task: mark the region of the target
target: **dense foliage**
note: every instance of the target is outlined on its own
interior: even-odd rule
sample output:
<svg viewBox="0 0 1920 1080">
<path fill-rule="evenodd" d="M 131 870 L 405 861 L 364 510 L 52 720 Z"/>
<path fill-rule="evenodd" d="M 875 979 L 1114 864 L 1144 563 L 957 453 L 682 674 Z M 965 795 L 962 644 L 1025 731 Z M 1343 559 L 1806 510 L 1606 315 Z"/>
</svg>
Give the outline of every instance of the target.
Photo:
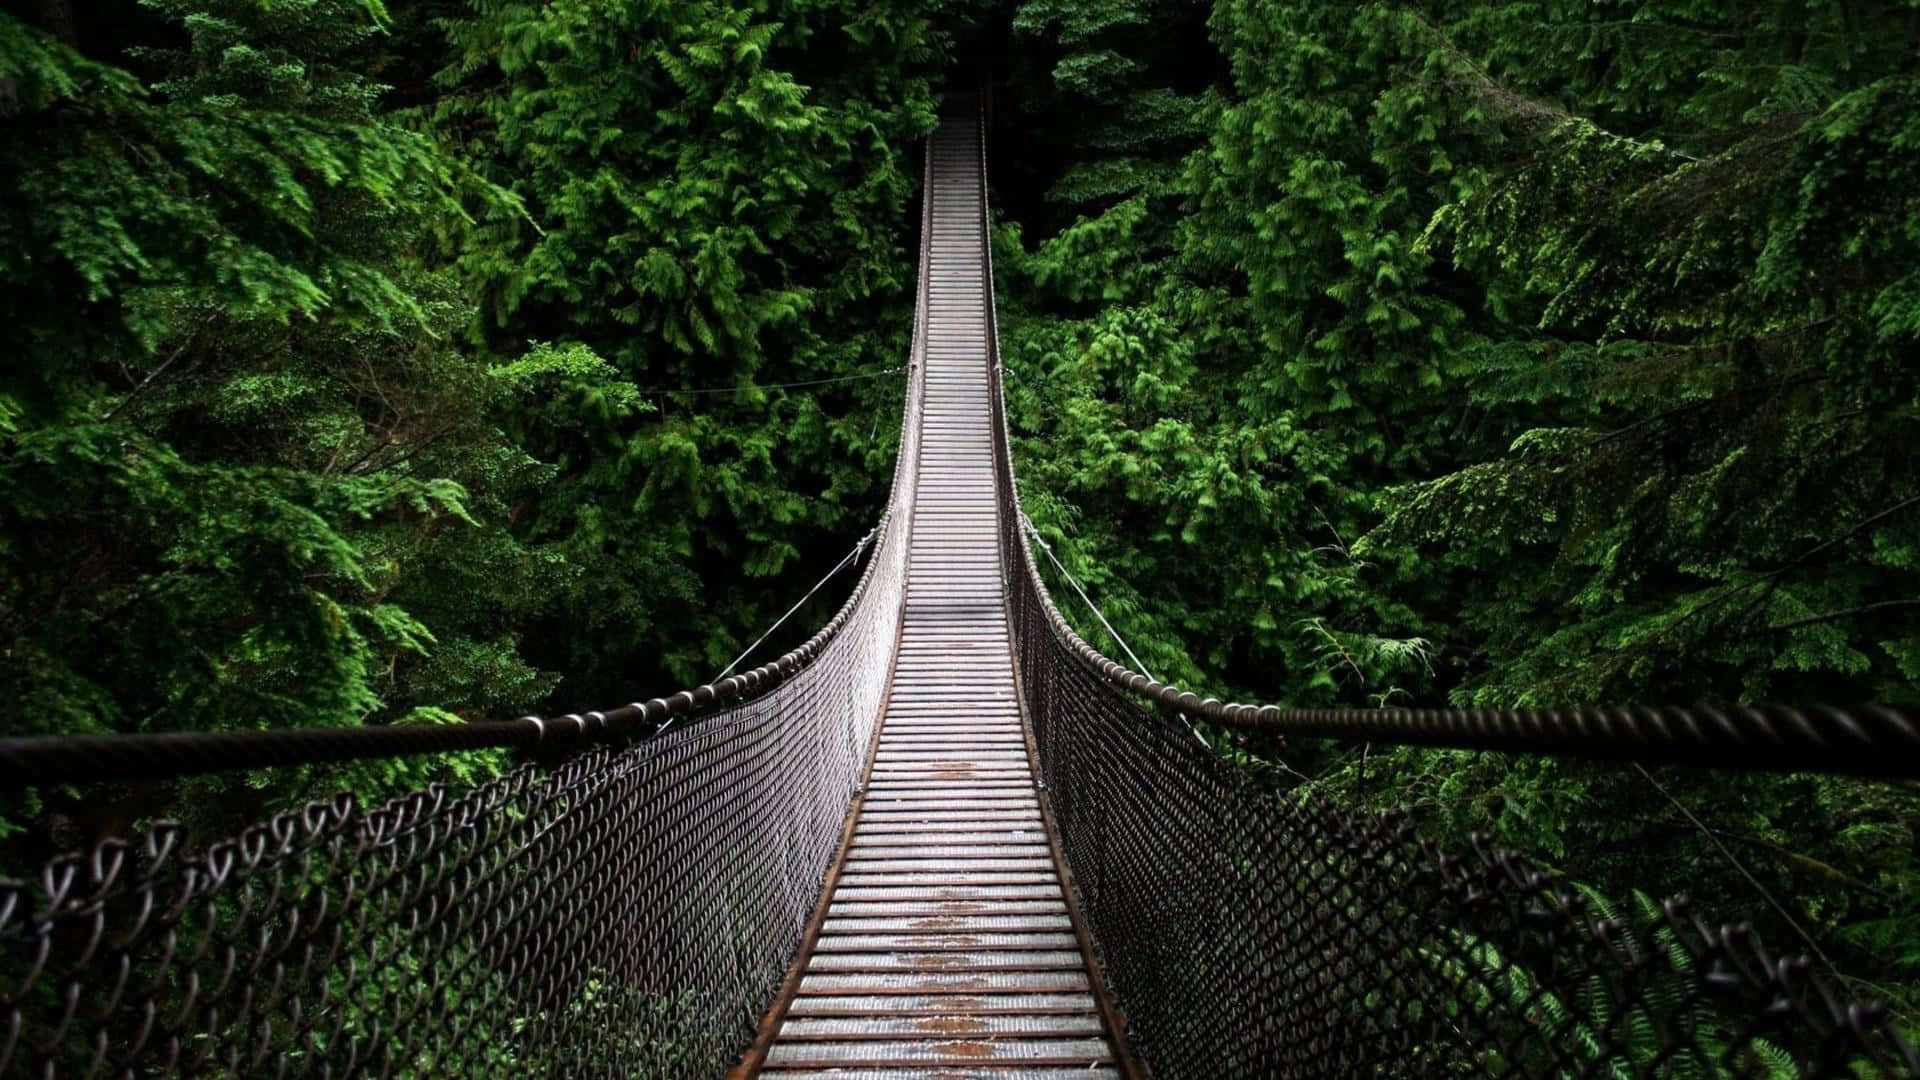
<svg viewBox="0 0 1920 1080">
<path fill-rule="evenodd" d="M 920 6 L 589 3 L 381 3 L 363 0 L 148 0 L 84 8 L 45 3 L 34 21 L 0 15 L 0 107 L 7 202 L 0 233 L 0 311 L 18 359 L 0 377 L 0 726 L 11 734 L 431 722 L 598 705 L 710 677 L 874 521 L 897 427 L 899 379 L 870 376 L 898 365 L 908 327 L 914 145 L 931 123 L 937 35 Z M 37 844 L 80 842 L 154 812 L 233 822 L 313 788 L 316 778 L 278 773 L 240 786 L 224 778 L 95 797 L 60 792 L 0 814 Z M 498 763 L 388 763 L 328 776 L 368 795 Z M 864 376 L 787 391 L 762 385 Z"/>
<path fill-rule="evenodd" d="M 683 685 L 711 679 L 769 615 L 768 580 L 792 582 L 870 527 L 884 498 L 901 394 L 898 379 L 861 380 L 838 392 L 743 389 L 759 384 L 809 381 L 896 367 L 906 348 L 912 263 L 907 205 L 917 186 L 916 140 L 933 125 L 931 26 L 919 0 L 861 4 L 474 3 L 474 15 L 449 25 L 454 52 L 437 118 L 468 160 L 525 200 L 527 219 L 501 218 L 461 260 L 491 342 L 560 338 L 585 344 L 643 387 L 744 388 L 724 395 L 643 394 L 650 419 L 623 428 L 600 450 L 545 444 L 537 452 L 566 466 L 560 489 L 529 506 L 522 530 L 561 546 L 580 574 L 551 615 L 567 647 L 546 658 L 595 701 L 632 696 L 636 657 L 658 658 L 652 677 Z"/>
<path fill-rule="evenodd" d="M 909 316 L 916 153 L 944 74 L 975 53 L 994 57 L 996 252 L 1019 465 L 1035 522 L 1157 677 L 1248 698 L 1303 703 L 1913 700 L 1920 673 L 1920 477 L 1914 466 L 1920 303 L 1920 31 L 1910 3 L 1690 0 L 1384 3 L 723 0 L 41 0 L 32 16 L 0 14 L 0 316 L 14 355 L 0 379 L 0 724 L 19 733 L 433 722 L 600 705 L 710 677 L 870 526 L 886 493 Z M 1817 938 L 1841 970 L 1897 989 L 1920 984 L 1918 809 L 1907 790 L 1837 779 L 1647 774 L 1554 762 L 1355 747 L 1294 747 L 1272 775 L 1361 802 L 1413 802 L 1445 833 L 1487 828 L 1616 897 L 1680 886 L 1763 919 L 1773 939 Z M 19 849 L 77 843 L 160 812 L 229 824 L 333 782 L 371 793 L 499 767 L 488 758 L 91 792 L 48 792 L 0 810 Z"/>
<path fill-rule="evenodd" d="M 1654 2 L 1465 4 L 1114 4 L 1082 9 L 1035 0 L 1012 20 L 1021 55 L 1037 64 L 1000 139 L 1072 124 L 1072 158 L 1023 183 L 999 246 L 1013 406 L 1032 515 L 1157 676 L 1255 699 L 1308 704 L 1915 699 L 1920 666 L 1920 472 L 1915 466 L 1920 290 L 1920 94 L 1911 6 Z M 1755 913 L 1774 941 L 1806 948 L 1805 929 L 1848 974 L 1910 987 L 1920 967 L 1915 799 L 1902 789 L 1842 780 L 1644 774 L 1555 762 L 1351 747 L 1295 749 L 1278 779 L 1428 811 L 1441 831 L 1487 830 L 1611 892 L 1686 887 L 1721 909 Z"/>
</svg>

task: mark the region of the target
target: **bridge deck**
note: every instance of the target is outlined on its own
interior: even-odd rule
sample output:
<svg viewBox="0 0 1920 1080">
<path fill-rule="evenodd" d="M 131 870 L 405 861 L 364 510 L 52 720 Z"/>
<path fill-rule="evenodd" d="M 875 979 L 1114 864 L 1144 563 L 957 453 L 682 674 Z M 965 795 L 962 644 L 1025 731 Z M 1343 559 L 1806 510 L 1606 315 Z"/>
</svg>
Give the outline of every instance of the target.
<svg viewBox="0 0 1920 1080">
<path fill-rule="evenodd" d="M 945 119 L 931 149 L 925 373 L 919 467 L 903 624 L 886 709 L 864 796 L 816 941 L 800 958 L 801 975 L 763 1066 L 778 1077 L 891 1078 L 987 1076 L 1012 1080 L 1112 1078 L 1114 1057 L 1038 801 L 1016 694 L 1001 581 L 993 478 L 981 168 L 976 118 Z"/>
</svg>

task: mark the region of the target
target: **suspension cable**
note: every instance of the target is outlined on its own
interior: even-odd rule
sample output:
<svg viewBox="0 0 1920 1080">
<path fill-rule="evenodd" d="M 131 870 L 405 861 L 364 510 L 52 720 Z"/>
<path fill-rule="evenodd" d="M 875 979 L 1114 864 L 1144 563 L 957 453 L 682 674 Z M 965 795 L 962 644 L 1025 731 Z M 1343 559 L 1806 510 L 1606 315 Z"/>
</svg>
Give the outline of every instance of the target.
<svg viewBox="0 0 1920 1080">
<path fill-rule="evenodd" d="M 329 727 L 0 737 L 0 790 L 61 784 L 172 778 L 188 775 L 493 749 L 533 749 L 657 734 L 734 699 L 767 693 L 818 655 L 820 643 L 813 641 L 746 675 L 727 678 L 748 653 L 741 654 L 712 684 L 603 711 L 553 716 L 443 724 L 376 724 Z M 828 574 L 829 578 L 855 560 L 887 523 L 886 514 Z M 748 649 L 749 653 L 806 601 L 805 596 Z M 824 577 L 806 596 L 811 597 L 828 580 Z M 860 595 L 857 587 L 843 615 Z"/>
<path fill-rule="evenodd" d="M 1024 512 L 1020 510 L 1020 520 L 1028 534 L 1038 545 L 1114 640 L 1147 678 L 1157 680 L 1088 595 L 1074 576 L 1064 566 L 1055 555 L 1052 548 L 1041 535 L 1031 520 Z"/>
<path fill-rule="evenodd" d="M 1054 554 L 1053 550 L 1024 512 L 1020 511 L 1020 519 L 1031 539 L 1038 544 L 1047 557 L 1080 597 L 1112 638 L 1149 679 L 1155 678 L 1086 592 L 1079 582 Z M 1209 746 L 1205 738 L 1184 712 L 1177 712 L 1178 716 L 1186 725 L 1190 733 L 1204 746 Z"/>
<path fill-rule="evenodd" d="M 808 601 L 822 587 L 842 569 L 855 562 L 883 526 L 878 524 L 856 542 L 855 546 L 818 581 L 807 592 L 718 674 L 710 681 L 717 682 L 731 673 L 738 665 Z"/>
</svg>

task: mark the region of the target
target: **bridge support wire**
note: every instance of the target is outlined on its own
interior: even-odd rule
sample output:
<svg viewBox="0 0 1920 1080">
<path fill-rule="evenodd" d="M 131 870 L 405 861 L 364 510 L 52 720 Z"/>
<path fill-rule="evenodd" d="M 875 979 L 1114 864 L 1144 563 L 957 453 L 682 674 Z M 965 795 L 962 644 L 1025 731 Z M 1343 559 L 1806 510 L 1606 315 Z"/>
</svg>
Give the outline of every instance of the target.
<svg viewBox="0 0 1920 1080">
<path fill-rule="evenodd" d="M 882 527 L 877 525 L 858 540 L 852 549 L 821 578 L 793 605 L 775 621 L 737 656 L 715 677 L 715 681 L 725 678 L 749 655 L 813 597 L 822 587 L 845 567 L 855 562 Z"/>
<path fill-rule="evenodd" d="M 1028 536 L 1034 541 L 1095 617 L 1111 638 L 1149 679 L 1154 678 L 1145 664 L 1134 652 L 1095 603 L 1091 599 L 1076 577 L 1067 569 L 1055 555 L 1051 547 L 1028 516 L 1021 512 L 1019 519 Z"/>
</svg>

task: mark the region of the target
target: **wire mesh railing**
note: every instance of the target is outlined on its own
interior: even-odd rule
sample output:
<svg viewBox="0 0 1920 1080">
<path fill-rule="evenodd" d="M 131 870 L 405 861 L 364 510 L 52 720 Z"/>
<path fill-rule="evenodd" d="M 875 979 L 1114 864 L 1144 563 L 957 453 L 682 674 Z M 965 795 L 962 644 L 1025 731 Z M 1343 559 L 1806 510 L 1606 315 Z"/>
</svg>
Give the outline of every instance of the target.
<svg viewBox="0 0 1920 1080">
<path fill-rule="evenodd" d="M 716 1076 L 737 1061 L 795 954 L 836 851 L 877 721 L 900 618 L 920 419 L 909 407 L 883 532 L 847 602 L 816 636 L 774 662 L 690 691 L 601 713 L 453 726 L 0 741 L 0 780 L 12 785 L 162 776 L 497 746 L 544 749 L 557 765 L 531 762 L 466 791 L 436 786 L 375 808 L 343 796 L 314 802 L 196 851 L 175 824 L 51 860 L 34 879 L 0 881 L 0 1068 L 2 1076 Z M 907 400 L 917 400 L 924 373 L 918 332 Z"/>
<path fill-rule="evenodd" d="M 552 768 L 530 763 L 468 791 L 432 788 L 368 809 L 341 795 L 277 817 L 193 854 L 176 826 L 159 825 L 136 843 L 116 841 L 50 862 L 35 881 L 0 883 L 0 1007 L 6 1018 L 0 1073 L 8 1076 L 693 1075 L 717 1073 L 738 1054 L 798 943 L 861 772 L 892 637 L 891 569 L 878 569 L 896 550 L 871 564 L 857 601 L 804 671 L 746 700 L 724 701 L 663 731 L 590 746 Z M 674 711 L 659 701 L 650 712 L 666 723 Z"/>
<path fill-rule="evenodd" d="M 1101 963 L 1138 1055 L 1157 1076 L 1652 1076 L 1749 1077 L 1920 1075 L 1920 1060 L 1880 1006 L 1849 1001 L 1802 956 L 1772 952 L 1747 925 L 1712 922 L 1683 900 L 1617 902 L 1557 878 L 1484 841 L 1450 852 L 1419 836 L 1404 815 L 1371 815 L 1269 789 L 1194 735 L 1193 721 L 1279 745 L 1290 735 L 1750 768 L 1820 769 L 1875 775 L 1920 776 L 1920 727 L 1913 710 L 1878 706 L 1523 710 L 1295 709 L 1222 703 L 1163 685 L 1100 654 L 1077 636 L 1046 591 L 1023 525 L 999 377 L 993 399 L 1003 569 L 1021 693 L 1050 813 Z"/>
<path fill-rule="evenodd" d="M 1319 799 L 1297 799 L 1263 789 L 1171 718 L 1117 690 L 1068 653 L 1031 603 L 1019 618 L 1024 691 L 1054 820 L 1094 939 L 1138 1050 L 1159 1076 L 1840 1076 L 1912 1074 L 1920 1064 L 1878 1007 L 1851 1003 L 1801 957 L 1774 953 L 1747 927 L 1713 922 L 1681 900 L 1615 902 L 1535 870 L 1523 858 L 1481 842 L 1456 853 L 1422 839 L 1406 819 L 1352 813 Z"/>
<path fill-rule="evenodd" d="M 38 881 L 0 885 L 0 979 L 9 1024 L 0 1073 L 37 1076 L 686 1075 L 716 1072 L 736 1055 L 797 944 L 864 757 L 863 672 L 848 660 L 883 627 L 856 624 L 822 660 L 820 674 L 628 747 L 592 746 L 552 770 L 530 764 L 465 793 L 435 787 L 370 810 L 342 797 L 281 815 L 194 855 L 171 826 L 50 863 Z M 784 780 L 798 770 L 812 778 L 801 786 Z"/>
</svg>

